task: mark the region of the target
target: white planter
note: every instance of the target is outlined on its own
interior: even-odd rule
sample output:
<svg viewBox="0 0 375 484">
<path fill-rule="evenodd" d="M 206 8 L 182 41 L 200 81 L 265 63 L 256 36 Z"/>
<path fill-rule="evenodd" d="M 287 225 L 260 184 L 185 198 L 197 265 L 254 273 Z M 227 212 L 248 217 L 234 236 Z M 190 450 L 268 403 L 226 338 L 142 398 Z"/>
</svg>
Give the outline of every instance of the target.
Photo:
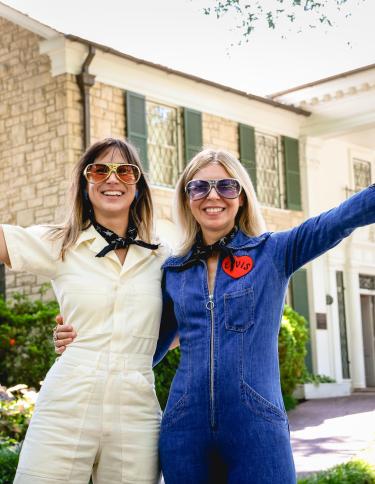
<svg viewBox="0 0 375 484">
<path fill-rule="evenodd" d="M 305 399 L 305 395 L 304 386 L 303 384 L 297 384 L 297 385 L 292 395 L 295 399 L 300 400 L 301 400 Z"/>
<path fill-rule="evenodd" d="M 296 390 L 293 394 L 294 397 L 298 399 L 304 398 L 308 400 L 310 399 L 329 398 L 336 397 L 347 396 L 351 394 L 351 382 L 349 381 L 338 383 L 321 383 L 317 384 L 311 383 L 307 383 L 298 386 Z"/>
</svg>

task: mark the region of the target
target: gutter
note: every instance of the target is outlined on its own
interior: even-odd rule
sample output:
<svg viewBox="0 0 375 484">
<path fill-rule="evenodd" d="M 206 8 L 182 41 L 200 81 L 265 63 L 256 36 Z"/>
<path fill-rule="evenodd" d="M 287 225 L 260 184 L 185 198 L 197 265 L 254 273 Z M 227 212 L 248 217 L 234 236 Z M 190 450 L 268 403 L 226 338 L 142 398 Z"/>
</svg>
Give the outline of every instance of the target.
<svg viewBox="0 0 375 484">
<path fill-rule="evenodd" d="M 111 54 L 116 56 L 133 62 L 140 65 L 144 65 L 166 73 L 174 75 L 216 88 L 222 91 L 236 94 L 251 100 L 256 101 L 303 116 L 309 117 L 312 113 L 301 108 L 284 104 L 280 102 L 267 98 L 250 94 L 240 90 L 211 81 L 192 75 L 141 59 L 121 52 L 107 46 L 90 41 L 71 34 L 64 34 L 65 38 L 72 41 L 80 43 L 92 48 L 100 50 L 105 53 Z"/>
<path fill-rule="evenodd" d="M 84 149 L 86 149 L 90 146 L 91 142 L 90 125 L 90 91 L 91 87 L 95 84 L 95 75 L 89 73 L 88 70 L 91 63 L 95 55 L 96 50 L 94 46 L 89 45 L 89 51 L 85 61 L 83 62 L 81 73 L 76 76 L 78 84 L 80 88 L 82 96 L 82 100 L 84 111 L 83 110 L 84 118 Z"/>
</svg>

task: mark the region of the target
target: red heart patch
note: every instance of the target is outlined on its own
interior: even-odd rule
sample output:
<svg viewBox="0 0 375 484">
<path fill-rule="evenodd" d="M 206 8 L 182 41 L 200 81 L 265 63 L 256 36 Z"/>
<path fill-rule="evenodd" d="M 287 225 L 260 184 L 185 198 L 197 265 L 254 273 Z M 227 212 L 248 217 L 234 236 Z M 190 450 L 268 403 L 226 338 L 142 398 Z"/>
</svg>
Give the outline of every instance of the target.
<svg viewBox="0 0 375 484">
<path fill-rule="evenodd" d="M 223 260 L 222 264 L 222 268 L 226 274 L 236 279 L 241 277 L 245 275 L 251 271 L 253 267 L 253 259 L 249 256 L 234 256 L 234 265 L 231 271 L 231 266 L 230 257 L 228 256 Z"/>
</svg>

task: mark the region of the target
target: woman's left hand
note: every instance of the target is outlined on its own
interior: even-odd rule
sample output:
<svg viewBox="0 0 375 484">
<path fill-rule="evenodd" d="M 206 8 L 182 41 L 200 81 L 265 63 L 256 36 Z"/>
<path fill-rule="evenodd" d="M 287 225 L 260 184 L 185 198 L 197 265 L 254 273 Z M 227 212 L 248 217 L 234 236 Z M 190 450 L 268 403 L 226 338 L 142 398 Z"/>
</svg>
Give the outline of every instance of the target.
<svg viewBox="0 0 375 484">
<path fill-rule="evenodd" d="M 57 324 L 53 332 L 53 339 L 56 353 L 61 354 L 65 351 L 67 345 L 71 343 L 77 335 L 72 325 L 64 324 L 63 318 L 59 313 L 55 319 Z"/>
</svg>

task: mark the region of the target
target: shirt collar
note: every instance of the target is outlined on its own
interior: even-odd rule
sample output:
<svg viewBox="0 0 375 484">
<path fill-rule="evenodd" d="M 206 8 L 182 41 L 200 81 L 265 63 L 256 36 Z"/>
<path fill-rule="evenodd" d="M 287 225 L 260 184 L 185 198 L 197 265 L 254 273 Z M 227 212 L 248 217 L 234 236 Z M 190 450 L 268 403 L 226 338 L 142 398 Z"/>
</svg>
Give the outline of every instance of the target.
<svg viewBox="0 0 375 484">
<path fill-rule="evenodd" d="M 255 247 L 266 241 L 271 234 L 271 232 L 266 232 L 258 236 L 254 237 L 249 236 L 245 234 L 239 230 L 233 239 L 228 245 L 228 248 L 235 250 L 246 249 L 250 249 Z M 192 253 L 192 248 L 186 255 L 182 256 L 171 257 L 166 260 L 161 269 L 168 267 L 178 267 L 184 264 L 190 257 Z"/>
<path fill-rule="evenodd" d="M 93 240 L 99 237 L 101 239 L 105 242 L 104 240 L 91 224 L 87 229 L 82 230 L 75 243 L 74 246 L 77 247 L 83 243 L 90 240 Z"/>
</svg>

